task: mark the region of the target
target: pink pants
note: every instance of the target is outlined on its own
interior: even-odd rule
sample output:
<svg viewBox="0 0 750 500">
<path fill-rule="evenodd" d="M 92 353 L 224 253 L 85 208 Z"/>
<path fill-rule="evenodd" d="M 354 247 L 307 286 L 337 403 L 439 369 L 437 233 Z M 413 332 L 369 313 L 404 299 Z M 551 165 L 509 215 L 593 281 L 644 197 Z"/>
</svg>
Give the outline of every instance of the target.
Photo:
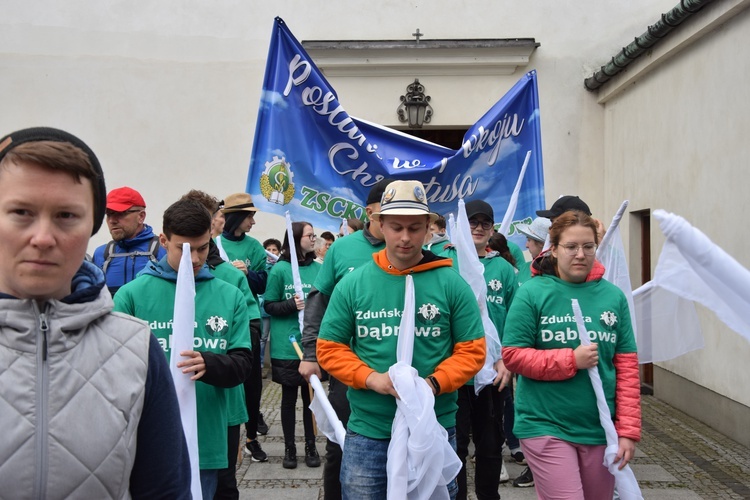
<svg viewBox="0 0 750 500">
<path fill-rule="evenodd" d="M 543 436 L 534 438 L 520 439 L 521 447 L 533 474 L 537 495 L 540 500 L 593 500 L 612 499 L 614 490 L 614 477 L 603 465 L 603 457 L 606 446 L 602 445 L 596 446 L 575 444 L 550 436 Z"/>
</svg>

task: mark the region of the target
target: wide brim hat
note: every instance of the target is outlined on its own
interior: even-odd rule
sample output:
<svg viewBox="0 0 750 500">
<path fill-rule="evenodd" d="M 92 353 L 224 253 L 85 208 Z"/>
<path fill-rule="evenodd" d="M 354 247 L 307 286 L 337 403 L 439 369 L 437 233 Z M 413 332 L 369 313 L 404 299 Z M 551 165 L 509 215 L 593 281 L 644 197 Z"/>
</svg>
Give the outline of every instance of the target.
<svg viewBox="0 0 750 500">
<path fill-rule="evenodd" d="M 258 208 L 254 206 L 251 195 L 246 193 L 237 193 L 227 196 L 224 200 L 224 207 L 221 209 L 223 213 L 246 212 L 257 212 Z"/>
<path fill-rule="evenodd" d="M 424 215 L 429 216 L 431 223 L 437 219 L 437 214 L 430 212 L 424 187 L 422 183 L 418 181 L 394 181 L 387 186 L 383 194 L 381 201 L 380 211 L 372 214 L 371 218 L 376 221 L 383 215 L 400 215 L 413 216 Z"/>
<path fill-rule="evenodd" d="M 531 224 L 518 224 L 515 226 L 517 231 L 527 237 L 539 242 L 545 243 L 551 225 L 551 221 L 548 219 L 543 217 L 539 217 L 534 219 Z"/>
</svg>

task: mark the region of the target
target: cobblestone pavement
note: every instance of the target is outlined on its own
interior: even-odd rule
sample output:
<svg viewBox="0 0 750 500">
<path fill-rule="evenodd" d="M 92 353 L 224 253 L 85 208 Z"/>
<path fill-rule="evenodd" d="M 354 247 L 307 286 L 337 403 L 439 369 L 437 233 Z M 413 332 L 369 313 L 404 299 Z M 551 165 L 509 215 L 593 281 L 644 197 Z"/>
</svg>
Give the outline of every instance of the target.
<svg viewBox="0 0 750 500">
<path fill-rule="evenodd" d="M 631 464 L 641 487 L 645 499 L 689 500 L 702 499 L 750 499 L 750 450 L 652 396 L 643 396 L 643 439 Z M 260 498 L 267 500 L 313 500 L 322 499 L 322 468 L 309 468 L 304 464 L 301 413 L 301 404 L 298 400 L 297 426 L 296 430 L 299 466 L 292 470 L 283 469 L 281 465 L 284 449 L 279 412 L 281 393 L 279 385 L 265 381 L 261 407 L 270 429 L 269 434 L 258 438 L 269 457 L 269 462 L 257 463 L 246 456 L 238 469 L 238 480 L 241 500 Z M 536 499 L 534 488 L 513 488 L 510 481 L 501 485 L 500 494 L 503 499 Z M 520 474 L 524 466 L 516 464 L 506 455 L 506 464 L 511 480 Z M 323 456 L 325 437 L 317 439 L 319 453 Z M 469 465 L 469 485 L 473 484 L 473 466 Z M 472 492 L 468 498 L 475 498 Z"/>
</svg>

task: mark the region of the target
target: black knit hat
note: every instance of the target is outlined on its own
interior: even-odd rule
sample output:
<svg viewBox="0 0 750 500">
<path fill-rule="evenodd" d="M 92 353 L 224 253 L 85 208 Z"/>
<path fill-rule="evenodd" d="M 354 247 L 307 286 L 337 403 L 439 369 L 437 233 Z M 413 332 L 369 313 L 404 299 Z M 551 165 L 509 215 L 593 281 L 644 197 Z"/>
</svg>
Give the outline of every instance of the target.
<svg viewBox="0 0 750 500">
<path fill-rule="evenodd" d="M 92 235 L 96 234 L 103 222 L 106 204 L 106 190 L 104 178 L 101 166 L 95 154 L 85 143 L 75 136 L 67 132 L 58 129 L 47 127 L 34 127 L 20 130 L 7 135 L 0 139 L 0 161 L 2 161 L 6 154 L 19 145 L 28 142 L 43 141 L 66 142 L 80 149 L 87 155 L 95 173 L 95 178 L 92 183 L 94 192 L 94 222 Z"/>
</svg>

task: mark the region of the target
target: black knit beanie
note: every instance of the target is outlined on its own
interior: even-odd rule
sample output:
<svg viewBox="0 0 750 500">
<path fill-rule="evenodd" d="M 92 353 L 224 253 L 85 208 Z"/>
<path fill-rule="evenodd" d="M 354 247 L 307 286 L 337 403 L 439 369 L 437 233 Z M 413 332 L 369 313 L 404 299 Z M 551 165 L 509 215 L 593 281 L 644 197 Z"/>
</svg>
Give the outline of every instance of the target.
<svg viewBox="0 0 750 500">
<path fill-rule="evenodd" d="M 106 203 L 106 190 L 104 178 L 100 163 L 92 150 L 81 140 L 72 134 L 58 129 L 47 127 L 34 127 L 20 130 L 7 135 L 0 139 L 0 162 L 7 153 L 19 145 L 27 142 L 40 141 L 66 142 L 80 149 L 87 155 L 95 173 L 95 178 L 92 183 L 94 192 L 94 221 L 92 236 L 100 229 L 104 218 Z"/>
</svg>

